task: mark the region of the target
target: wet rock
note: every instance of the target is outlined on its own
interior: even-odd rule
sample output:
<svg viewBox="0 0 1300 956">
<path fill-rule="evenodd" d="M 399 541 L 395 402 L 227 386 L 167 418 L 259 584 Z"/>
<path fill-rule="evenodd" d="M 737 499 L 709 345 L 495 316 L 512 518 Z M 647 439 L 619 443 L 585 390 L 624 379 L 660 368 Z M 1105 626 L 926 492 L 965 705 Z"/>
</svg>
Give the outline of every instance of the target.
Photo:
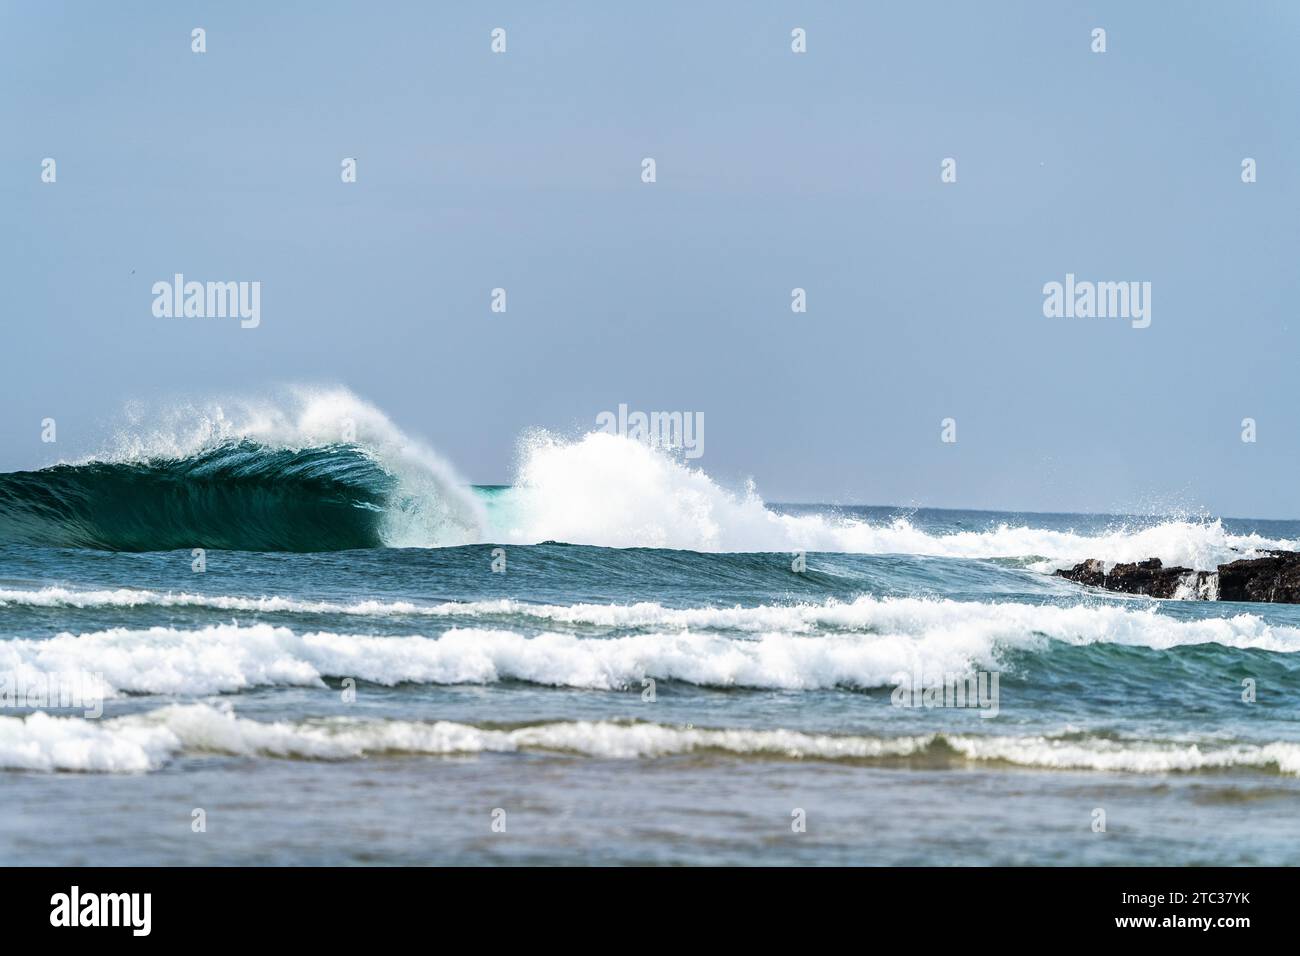
<svg viewBox="0 0 1300 956">
<path fill-rule="evenodd" d="M 1056 575 L 1078 583 L 1123 593 L 1146 595 L 1157 598 L 1168 598 L 1283 603 L 1300 603 L 1300 552 L 1271 552 L 1266 556 L 1250 559 L 1242 559 L 1221 565 L 1215 572 L 1196 571 L 1183 567 L 1166 568 L 1157 557 L 1142 562 L 1117 564 L 1107 571 L 1100 560 L 1090 559 L 1071 568 L 1055 571 Z"/>
<path fill-rule="evenodd" d="M 1266 557 L 1239 560 L 1219 566 L 1219 600 L 1254 601 L 1276 603 L 1300 603 L 1300 552 L 1272 552 Z"/>
<path fill-rule="evenodd" d="M 1188 576 L 1196 574 L 1191 569 L 1183 567 L 1165 568 L 1159 558 L 1152 558 L 1145 561 L 1116 565 L 1106 574 L 1103 587 L 1123 593 L 1141 594 L 1159 598 L 1172 598 L 1179 595 L 1179 585 L 1189 585 Z"/>
<path fill-rule="evenodd" d="M 1057 570 L 1054 575 L 1064 577 L 1083 585 L 1098 587 L 1104 587 L 1105 571 L 1103 562 L 1097 559 L 1089 559 L 1068 570 Z"/>
</svg>

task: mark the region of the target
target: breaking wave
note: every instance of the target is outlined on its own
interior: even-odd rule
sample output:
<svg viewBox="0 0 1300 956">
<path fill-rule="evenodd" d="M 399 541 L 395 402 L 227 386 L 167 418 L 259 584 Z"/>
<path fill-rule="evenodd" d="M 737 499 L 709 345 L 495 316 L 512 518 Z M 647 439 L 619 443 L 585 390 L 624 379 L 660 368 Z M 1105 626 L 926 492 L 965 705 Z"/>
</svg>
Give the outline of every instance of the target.
<svg viewBox="0 0 1300 956">
<path fill-rule="evenodd" d="M 1042 651 L 1055 642 L 1072 646 L 1115 645 L 1161 649 L 1207 644 L 1288 654 L 1300 652 L 1300 628 L 1270 624 L 1255 615 L 1178 621 L 1151 608 L 968 603 L 945 600 L 863 598 L 850 603 L 718 609 L 669 609 L 651 603 L 626 606 L 533 606 L 507 602 L 429 606 L 435 615 L 453 611 L 462 618 L 487 617 L 494 626 L 454 626 L 437 634 L 382 637 L 360 633 L 304 632 L 265 623 L 224 624 L 188 629 L 167 627 L 125 628 L 0 642 L 0 669 L 18 683 L 35 683 L 54 674 L 77 672 L 100 675 L 103 695 L 229 693 L 260 686 L 323 686 L 326 678 L 352 677 L 377 684 L 491 684 L 503 681 L 599 690 L 638 688 L 645 677 L 710 687 L 794 690 L 885 687 L 910 673 L 949 674 L 996 668 L 1005 651 Z M 645 632 L 612 637 L 556 632 L 522 633 L 517 627 L 581 622 L 599 627 L 646 628 Z"/>
<path fill-rule="evenodd" d="M 447 466 L 430 451 L 406 438 L 383 414 L 342 389 L 323 391 L 293 390 L 277 401 L 230 403 L 167 409 L 152 426 L 139 423 L 117 435 L 107 450 L 81 462 L 59 464 L 41 470 L 0 475 L 0 542 L 127 551 L 161 551 L 195 547 L 255 551 L 324 551 L 385 546 L 454 545 L 478 540 L 482 515 L 480 504 Z"/>
<path fill-rule="evenodd" d="M 1004 524 L 977 530 L 926 531 L 904 516 L 874 520 L 829 508 L 798 512 L 766 504 L 752 485 L 735 492 L 667 452 L 628 438 L 596 432 L 571 440 L 531 431 L 520 444 L 513 486 L 491 491 L 470 489 L 436 453 L 403 433 L 383 413 L 343 388 L 319 390 L 291 389 L 272 399 L 243 399 L 146 411 L 129 409 L 126 422 L 99 455 L 34 471 L 0 475 L 0 542 L 138 551 L 202 547 L 246 550 L 317 551 L 381 547 L 439 547 L 479 542 L 524 545 L 550 541 L 618 548 L 644 547 L 705 552 L 809 551 L 1020 560 L 1043 572 L 1095 557 L 1109 563 L 1159 557 L 1166 563 L 1210 571 L 1227 561 L 1300 546 L 1294 541 L 1228 532 L 1220 521 L 1172 520 L 1086 532 Z"/>
<path fill-rule="evenodd" d="M 341 718 L 268 722 L 239 717 L 229 708 L 200 704 L 168 705 L 145 713 L 98 721 L 36 713 L 25 717 L 0 717 L 0 768 L 43 771 L 146 772 L 157 770 L 184 753 L 320 760 L 347 760 L 373 755 L 427 755 L 460 756 L 494 753 L 538 752 L 620 760 L 661 758 L 687 754 L 710 754 L 722 757 L 879 763 L 919 761 L 932 766 L 984 762 L 1035 768 L 1156 774 L 1247 768 L 1300 776 L 1300 744 L 1281 742 L 1260 744 L 1120 739 L 1072 733 L 1050 736 L 932 734 L 888 737 L 816 733 L 779 729 L 713 729 L 616 720 L 551 722 L 511 727 L 483 726 L 455 722 Z"/>
<path fill-rule="evenodd" d="M 906 554 L 958 558 L 1027 558 L 1037 570 L 1050 570 L 1097 557 L 1109 563 L 1160 556 L 1165 563 L 1213 571 L 1219 564 L 1272 549 L 1295 549 L 1295 541 L 1229 533 L 1219 521 L 1170 520 L 1141 527 L 1121 524 L 1098 534 L 1002 524 L 986 530 L 936 533 L 920 529 L 905 517 L 873 522 L 843 513 L 789 513 L 767 506 L 751 484 L 742 494 L 723 488 L 703 472 L 641 442 L 596 432 L 571 442 L 538 431 L 522 442 L 517 480 L 494 507 L 493 526 L 498 538 L 520 543 L 555 541 L 599 546 L 664 548 L 709 552 L 813 551 L 876 554 Z"/>
</svg>

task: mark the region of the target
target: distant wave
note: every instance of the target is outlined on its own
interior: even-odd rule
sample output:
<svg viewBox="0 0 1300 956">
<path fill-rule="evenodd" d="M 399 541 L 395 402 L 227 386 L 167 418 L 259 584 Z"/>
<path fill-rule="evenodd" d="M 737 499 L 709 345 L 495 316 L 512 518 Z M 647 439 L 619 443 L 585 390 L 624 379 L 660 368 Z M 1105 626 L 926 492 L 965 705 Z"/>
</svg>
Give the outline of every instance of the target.
<svg viewBox="0 0 1300 956">
<path fill-rule="evenodd" d="M 0 768 L 45 771 L 114 772 L 153 772 L 182 754 L 214 753 L 240 756 L 344 761 L 370 755 L 472 755 L 492 753 L 538 752 L 621 760 L 661 758 L 684 754 L 714 755 L 729 759 L 819 760 L 876 763 L 915 761 L 934 767 L 970 762 L 1000 763 L 1027 767 L 1155 774 L 1245 768 L 1300 776 L 1300 744 L 1285 742 L 1258 744 L 1120 739 L 1079 735 L 1039 736 L 933 734 L 890 737 L 812 733 L 779 729 L 711 729 L 626 721 L 562 721 L 502 728 L 451 722 L 343 718 L 266 722 L 239 717 L 227 708 L 194 704 L 167 706 L 143 713 L 95 722 L 38 713 L 25 717 L 0 717 Z"/>
</svg>

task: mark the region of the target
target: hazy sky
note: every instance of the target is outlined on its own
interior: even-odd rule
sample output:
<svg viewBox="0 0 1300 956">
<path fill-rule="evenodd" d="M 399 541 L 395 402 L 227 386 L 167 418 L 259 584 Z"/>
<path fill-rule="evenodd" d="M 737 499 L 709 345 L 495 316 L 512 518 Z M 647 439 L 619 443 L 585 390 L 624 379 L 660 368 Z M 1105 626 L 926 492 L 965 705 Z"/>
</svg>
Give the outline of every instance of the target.
<svg viewBox="0 0 1300 956">
<path fill-rule="evenodd" d="M 473 482 L 509 481 L 518 433 L 533 424 L 575 434 L 608 408 L 703 411 L 707 425 L 702 468 L 731 486 L 752 475 L 765 499 L 1047 510 L 1157 511 L 1201 507 L 1232 516 L 1300 517 L 1300 271 L 1300 5 L 1293 3 L 531 3 L 5 3 L 0 6 L 0 269 L 4 287 L 0 469 L 32 468 L 89 449 L 128 399 L 252 392 L 284 382 L 345 384 L 442 452 Z M 262 323 L 153 317 L 151 285 L 179 271 L 189 279 L 262 282 Z M 1152 323 L 1044 317 L 1042 286 L 1070 272 L 1082 279 L 1152 282 Z M 59 445 L 40 443 L 40 420 L 59 421 Z M 342 158 L 358 158 L 358 183 L 340 182 Z M 507 288 L 508 313 L 489 311 L 491 289 Z M 791 288 L 807 289 L 808 313 L 791 313 Z M 808 53 L 791 53 L 791 28 L 806 28 Z M 191 53 L 191 28 L 207 29 L 207 53 Z M 1241 183 L 1242 158 L 1258 161 L 1258 183 Z M 490 52 L 492 28 L 507 29 L 507 53 Z M 940 183 L 943 158 L 957 159 L 958 182 Z M 1107 29 L 1107 53 L 1090 51 L 1092 28 Z M 944 417 L 957 420 L 957 443 L 939 441 Z M 1242 418 L 1257 420 L 1258 442 L 1241 442 Z M 57 160 L 57 183 L 40 182 L 43 158 Z M 645 156 L 657 160 L 657 183 L 640 181 Z"/>
</svg>

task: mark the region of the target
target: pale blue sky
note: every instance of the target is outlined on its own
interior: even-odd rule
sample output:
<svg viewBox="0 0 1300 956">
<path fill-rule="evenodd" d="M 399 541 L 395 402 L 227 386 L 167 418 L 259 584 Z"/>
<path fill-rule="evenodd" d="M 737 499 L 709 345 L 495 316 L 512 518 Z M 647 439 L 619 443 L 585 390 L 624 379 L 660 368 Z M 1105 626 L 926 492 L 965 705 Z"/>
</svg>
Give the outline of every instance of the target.
<svg viewBox="0 0 1300 956">
<path fill-rule="evenodd" d="M 1202 507 L 1234 516 L 1300 517 L 1300 403 L 1296 399 L 1300 231 L 1300 6 L 1293 3 L 594 3 L 9 3 L 0 4 L 0 253 L 4 291 L 0 470 L 34 467 L 97 445 L 112 414 L 130 399 L 250 391 L 285 382 L 344 383 L 441 451 L 473 482 L 509 481 L 516 435 L 533 424 L 573 433 L 623 401 L 635 409 L 703 411 L 707 424 L 704 469 L 730 485 L 752 475 L 766 499 L 1046 510 L 1156 511 Z M 1044 319 L 1041 286 L 1069 272 L 1091 279 L 1151 281 L 1154 321 L 1143 331 L 1116 320 Z M 195 279 L 262 281 L 262 324 L 153 318 L 150 285 L 177 272 Z M 44 416 L 59 420 L 58 448 L 39 443 Z M 359 183 L 340 183 L 340 159 L 359 159 Z M 492 287 L 508 288 L 509 313 L 488 311 Z M 939 162 L 956 157 L 959 183 L 940 185 Z M 808 29 L 808 54 L 789 52 L 793 26 Z M 792 287 L 808 289 L 809 313 L 790 313 Z M 489 52 L 489 31 L 508 29 L 508 54 Z M 641 157 L 656 157 L 659 182 L 640 183 Z M 1240 183 L 1244 156 L 1259 161 L 1259 183 Z M 207 28 L 208 53 L 190 53 L 192 27 Z M 938 441 L 945 416 L 958 420 L 957 445 Z M 1090 53 L 1090 30 L 1108 30 L 1108 53 Z M 1244 416 L 1258 420 L 1258 443 L 1239 441 Z M 58 183 L 39 182 L 45 156 L 58 160 Z"/>
</svg>

